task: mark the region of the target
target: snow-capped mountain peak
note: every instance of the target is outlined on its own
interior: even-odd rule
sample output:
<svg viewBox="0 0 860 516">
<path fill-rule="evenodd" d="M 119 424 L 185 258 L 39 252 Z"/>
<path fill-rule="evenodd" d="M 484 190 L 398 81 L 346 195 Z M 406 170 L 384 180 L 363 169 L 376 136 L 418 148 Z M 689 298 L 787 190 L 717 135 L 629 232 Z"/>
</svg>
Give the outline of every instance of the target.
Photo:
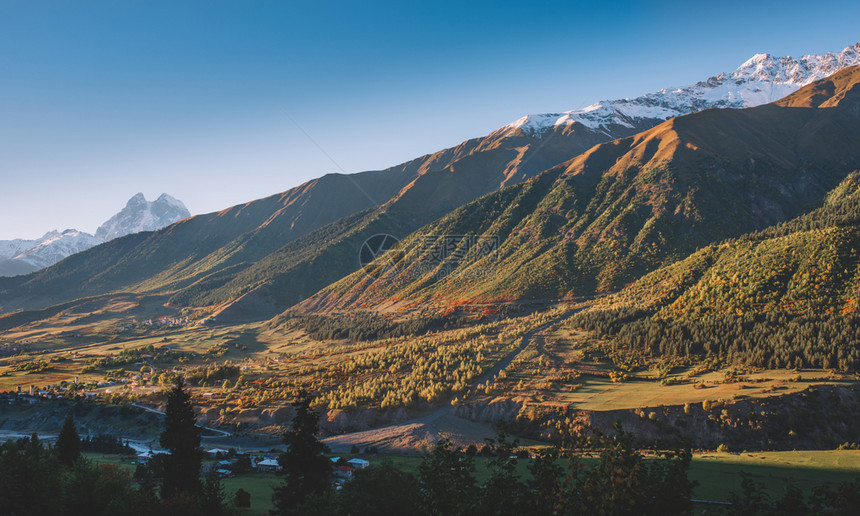
<svg viewBox="0 0 860 516">
<path fill-rule="evenodd" d="M 137 232 L 157 230 L 191 215 L 183 203 L 165 193 L 153 202 L 148 202 L 141 192 L 132 197 L 121 211 L 99 227 L 95 236 L 75 229 L 67 229 L 63 231 L 52 230 L 35 240 L 18 239 L 5 241 L 0 241 L 0 276 L 22 274 L 35 271 L 52 265 L 67 257 L 118 237 Z"/>
<path fill-rule="evenodd" d="M 68 229 L 62 232 L 54 231 L 48 232 L 31 247 L 11 259 L 25 262 L 38 269 L 46 267 L 56 263 L 66 257 L 90 248 L 103 242 L 103 240 L 90 234 L 72 229 Z"/>
<path fill-rule="evenodd" d="M 786 57 L 775 57 L 769 54 L 756 54 L 730 74 L 723 73 L 691 85 L 679 88 L 667 88 L 632 99 L 601 101 L 584 108 L 558 113 L 528 115 L 504 127 L 502 131 L 519 130 L 527 134 L 537 134 L 559 126 L 567 126 L 577 122 L 591 129 L 609 133 L 614 125 L 629 128 L 644 129 L 664 120 L 709 108 L 747 108 L 775 101 L 810 83 L 828 76 L 846 67 L 860 64 L 860 43 L 844 48 L 840 53 L 829 52 L 823 55 L 805 55 L 800 58 Z"/>
<path fill-rule="evenodd" d="M 151 231 L 156 230 L 190 216 L 189 212 L 182 202 L 164 193 L 155 201 L 151 202 L 147 201 L 142 193 L 138 193 L 131 198 L 123 209 L 97 229 L 96 236 L 108 241 L 126 235 L 143 231 Z"/>
</svg>

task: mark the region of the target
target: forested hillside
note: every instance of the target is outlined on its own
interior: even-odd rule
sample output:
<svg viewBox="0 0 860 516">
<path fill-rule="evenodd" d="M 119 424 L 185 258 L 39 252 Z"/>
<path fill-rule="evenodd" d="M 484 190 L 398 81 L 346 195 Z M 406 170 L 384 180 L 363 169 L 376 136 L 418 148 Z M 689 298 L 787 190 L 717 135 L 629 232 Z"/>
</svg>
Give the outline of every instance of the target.
<svg viewBox="0 0 860 516">
<path fill-rule="evenodd" d="M 641 134 L 597 146 L 527 182 L 480 198 L 416 233 L 405 242 L 399 266 L 380 277 L 356 273 L 331 286 L 298 307 L 302 310 L 371 306 L 396 300 L 483 301 L 579 295 L 615 291 L 651 271 L 685 258 L 697 249 L 792 219 L 816 208 L 860 163 L 860 121 L 856 110 L 860 72 L 856 67 L 802 89 L 781 104 L 741 110 L 709 110 L 671 120 Z M 454 248 L 440 254 L 441 245 L 452 245 L 439 235 L 463 235 Z M 497 248 L 481 255 L 478 242 L 497 242 Z M 816 91 L 830 92 L 826 101 Z"/>
</svg>

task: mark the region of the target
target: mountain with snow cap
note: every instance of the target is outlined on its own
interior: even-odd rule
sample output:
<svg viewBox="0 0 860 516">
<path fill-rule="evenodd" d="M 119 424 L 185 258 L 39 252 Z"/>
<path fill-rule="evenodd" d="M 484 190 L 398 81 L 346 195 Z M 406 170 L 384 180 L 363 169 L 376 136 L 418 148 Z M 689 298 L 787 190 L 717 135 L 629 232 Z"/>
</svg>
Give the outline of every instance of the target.
<svg viewBox="0 0 860 516">
<path fill-rule="evenodd" d="M 165 193 L 155 201 L 149 203 L 142 194 L 138 193 L 130 199 L 123 209 L 98 228 L 95 236 L 72 228 L 61 232 L 56 230 L 50 231 L 40 238 L 33 240 L 19 239 L 0 241 L 0 276 L 11 276 L 33 272 L 55 264 L 69 256 L 122 236 L 143 231 L 154 231 L 190 216 L 189 212 L 183 203 Z"/>
<path fill-rule="evenodd" d="M 73 229 L 68 229 L 61 232 L 56 230 L 48 232 L 31 247 L 14 256 L 13 260 L 24 262 L 30 265 L 36 270 L 50 266 L 71 255 L 101 244 L 103 240 L 90 234 Z"/>
<path fill-rule="evenodd" d="M 501 129 L 503 131 L 521 131 L 526 134 L 539 134 L 554 128 L 567 126 L 579 123 L 591 129 L 609 133 L 619 126 L 630 129 L 645 129 L 660 121 L 710 108 L 748 108 L 779 100 L 804 86 L 850 66 L 860 64 L 860 43 L 844 48 L 840 53 L 829 52 L 823 55 L 805 55 L 800 58 L 786 57 L 776 57 L 769 54 L 756 54 L 730 74 L 723 73 L 692 85 L 678 88 L 667 88 L 632 99 L 600 101 L 584 108 L 558 113 L 527 115 Z"/>
<path fill-rule="evenodd" d="M 189 212 L 182 202 L 165 193 L 152 202 L 147 201 L 142 193 L 138 193 L 130 199 L 124 208 L 97 229 L 95 236 L 107 241 L 127 235 L 144 231 L 154 231 L 190 216 Z"/>
</svg>

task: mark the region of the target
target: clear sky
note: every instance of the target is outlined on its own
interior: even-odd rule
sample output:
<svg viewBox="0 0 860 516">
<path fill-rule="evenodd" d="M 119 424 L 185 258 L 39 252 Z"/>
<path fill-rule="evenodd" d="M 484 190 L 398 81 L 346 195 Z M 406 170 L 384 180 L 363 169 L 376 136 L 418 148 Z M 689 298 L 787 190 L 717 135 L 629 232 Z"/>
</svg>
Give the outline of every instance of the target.
<svg viewBox="0 0 860 516">
<path fill-rule="evenodd" d="M 860 40 L 860 2 L 709 2 L 705 8 L 694 2 L 433 1 L 347 2 L 105 0 L 101 1 L 0 0 L 0 239 L 38 237 L 48 230 L 72 228 L 92 232 L 138 191 L 153 200 L 164 191 L 185 202 L 192 214 L 205 213 L 282 191 L 325 173 L 385 168 L 489 132 L 526 114 L 570 110 L 604 99 L 632 97 L 664 87 L 688 84 L 735 68 L 758 51 L 787 56 L 837 51 Z"/>
</svg>

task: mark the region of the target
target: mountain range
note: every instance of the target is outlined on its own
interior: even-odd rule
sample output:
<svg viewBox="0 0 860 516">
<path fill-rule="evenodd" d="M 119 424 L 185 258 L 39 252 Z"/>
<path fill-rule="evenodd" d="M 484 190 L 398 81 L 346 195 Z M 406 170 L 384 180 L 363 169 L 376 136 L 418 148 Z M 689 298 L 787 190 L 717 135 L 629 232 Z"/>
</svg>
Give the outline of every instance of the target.
<svg viewBox="0 0 860 516">
<path fill-rule="evenodd" d="M 797 217 L 819 205 L 828 193 L 860 165 L 860 67 L 854 66 L 812 84 L 775 103 L 746 109 L 712 109 L 675 118 L 633 136 L 602 144 L 519 185 L 488 195 L 419 230 L 403 243 L 402 258 L 383 275 L 369 275 L 359 271 L 330 286 L 299 307 L 304 310 L 339 309 L 374 306 L 388 302 L 422 302 L 503 301 L 523 298 L 573 296 L 616 291 L 652 270 L 685 258 L 701 247 Z M 476 240 L 497 242 L 498 248 L 482 256 L 470 248 Z M 456 243 L 459 247 L 448 252 L 442 247 L 451 244 L 439 235 L 473 235 Z"/>
<path fill-rule="evenodd" d="M 142 193 L 138 193 L 130 199 L 125 207 L 98 228 L 95 235 L 73 229 L 60 232 L 56 230 L 50 231 L 40 238 L 33 240 L 19 239 L 0 241 L 0 276 L 13 276 L 34 272 L 59 262 L 67 257 L 119 237 L 144 231 L 154 231 L 190 216 L 189 212 L 183 203 L 165 193 L 153 202 L 147 201 Z"/>
<path fill-rule="evenodd" d="M 546 132 L 557 126 L 565 126 L 579 123 L 595 130 L 612 128 L 617 126 L 647 128 L 654 119 L 665 120 L 710 108 L 748 108 L 776 101 L 806 85 L 826 77 L 844 68 L 860 64 L 860 42 L 837 53 L 829 52 L 823 55 L 805 55 L 800 58 L 786 57 L 776 57 L 769 54 L 756 54 L 730 74 L 723 73 L 692 85 L 678 88 L 667 88 L 632 99 L 601 101 L 584 108 L 561 113 L 528 115 L 507 126 L 511 129 L 519 129 L 526 132 Z"/>
<path fill-rule="evenodd" d="M 227 317 L 262 319 L 297 304 L 300 310 L 342 309 L 396 302 L 489 300 L 580 295 L 617 290 L 649 272 L 682 259 L 702 247 L 796 217 L 812 209 L 856 167 L 860 147 L 854 89 L 860 44 L 837 53 L 795 59 L 756 55 L 731 74 L 722 74 L 685 88 L 668 89 L 631 100 L 608 101 L 580 110 L 550 115 L 529 116 L 484 136 L 385 170 L 346 175 L 331 174 L 276 195 L 214 213 L 187 218 L 158 231 L 120 237 L 33 274 L 0 280 L 0 305 L 36 309 L 81 297 L 117 292 L 165 295 L 175 306 L 212 306 Z M 366 239 L 382 232 L 405 240 L 402 265 L 381 278 L 360 272 L 359 250 Z M 495 252 L 469 263 L 448 261 L 431 270 L 420 269 L 422 252 L 432 252 L 438 235 L 469 237 L 455 243 L 496 242 Z M 782 103 L 763 104 L 795 91 Z M 822 79 L 837 71 L 837 79 Z"/>
</svg>

